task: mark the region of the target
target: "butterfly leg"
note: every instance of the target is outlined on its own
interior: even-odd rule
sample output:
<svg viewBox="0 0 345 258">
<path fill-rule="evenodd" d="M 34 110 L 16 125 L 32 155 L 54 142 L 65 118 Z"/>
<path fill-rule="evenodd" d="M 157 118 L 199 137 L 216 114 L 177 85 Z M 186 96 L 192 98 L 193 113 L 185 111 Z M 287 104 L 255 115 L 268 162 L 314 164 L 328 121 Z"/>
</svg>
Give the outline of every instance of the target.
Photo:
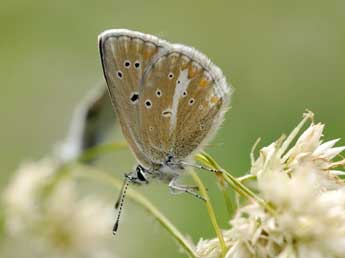
<svg viewBox="0 0 345 258">
<path fill-rule="evenodd" d="M 204 198 L 199 194 L 194 191 L 199 189 L 195 186 L 191 186 L 181 185 L 177 184 L 177 178 L 179 177 L 176 177 L 172 179 L 169 184 L 169 189 L 170 189 L 172 193 L 186 193 L 190 194 L 195 197 L 204 201 L 206 201 L 206 199 Z"/>
</svg>

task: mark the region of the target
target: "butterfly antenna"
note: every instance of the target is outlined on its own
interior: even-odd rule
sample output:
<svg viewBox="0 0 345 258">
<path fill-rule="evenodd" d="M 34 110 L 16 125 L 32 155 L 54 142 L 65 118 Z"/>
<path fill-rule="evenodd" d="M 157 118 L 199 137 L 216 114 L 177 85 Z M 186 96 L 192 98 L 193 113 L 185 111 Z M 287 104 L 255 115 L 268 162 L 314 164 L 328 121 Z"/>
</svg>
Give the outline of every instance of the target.
<svg viewBox="0 0 345 258">
<path fill-rule="evenodd" d="M 126 193 L 128 188 L 128 186 L 130 182 L 130 177 L 126 175 L 124 182 L 122 186 L 120 195 L 115 205 L 115 209 L 119 208 L 115 223 L 113 227 L 113 235 L 116 235 L 119 225 L 120 219 L 121 214 L 125 198 Z"/>
<path fill-rule="evenodd" d="M 117 210 L 119 206 L 120 202 L 122 198 L 123 193 L 125 186 L 127 183 L 127 177 L 125 177 L 125 180 L 124 178 L 123 183 L 120 190 L 120 194 L 119 194 L 116 202 L 114 206 L 114 209 Z"/>
</svg>

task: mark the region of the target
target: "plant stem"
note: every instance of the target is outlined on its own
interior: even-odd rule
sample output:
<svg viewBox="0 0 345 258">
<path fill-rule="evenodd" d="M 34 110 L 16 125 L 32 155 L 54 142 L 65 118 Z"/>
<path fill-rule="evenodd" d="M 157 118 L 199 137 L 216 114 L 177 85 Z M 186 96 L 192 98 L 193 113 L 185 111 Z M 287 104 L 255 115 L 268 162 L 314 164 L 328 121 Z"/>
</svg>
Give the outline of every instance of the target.
<svg viewBox="0 0 345 258">
<path fill-rule="evenodd" d="M 247 198 L 256 202 L 264 208 L 269 212 L 274 215 L 275 214 L 275 210 L 264 200 L 257 195 L 244 185 L 235 177 L 221 167 L 211 156 L 204 152 L 200 154 L 198 154 L 195 159 L 201 162 L 205 165 L 210 167 L 217 171 L 216 175 L 222 177 L 229 185 L 233 187 L 234 190 L 243 196 Z"/>
<path fill-rule="evenodd" d="M 230 185 L 238 192 L 247 198 L 252 200 L 256 202 L 264 208 L 273 215 L 275 215 L 275 211 L 268 203 L 253 192 L 248 188 L 242 184 L 239 180 L 226 171 L 223 170 L 224 176 L 225 181 Z"/>
<path fill-rule="evenodd" d="M 163 214 L 147 199 L 140 193 L 132 189 L 128 189 L 127 195 L 130 199 L 143 208 L 156 219 L 179 244 L 188 255 L 189 257 L 196 258 L 197 256 L 192 245 L 189 242 L 182 234 Z M 109 184 L 120 190 L 122 183 L 117 179 L 101 171 L 94 169 L 93 168 L 91 173 L 75 173 L 75 175 L 86 178 L 90 178 L 95 179 L 104 183 Z"/>
<path fill-rule="evenodd" d="M 255 179 L 257 179 L 257 176 L 250 174 L 248 174 L 241 177 L 238 177 L 237 179 L 239 182 L 243 183 L 250 180 Z"/>
<path fill-rule="evenodd" d="M 226 186 L 222 185 L 219 187 L 221 187 L 221 191 L 223 195 L 224 200 L 229 217 L 231 217 L 233 213 L 233 212 L 235 209 L 235 205 L 233 201 L 227 192 Z"/>
<path fill-rule="evenodd" d="M 217 221 L 214 210 L 211 203 L 210 199 L 207 193 L 207 191 L 200 178 L 195 171 L 191 171 L 191 174 L 194 180 L 199 188 L 199 190 L 203 198 L 205 198 L 206 202 L 207 211 L 214 229 L 219 241 L 221 250 L 222 252 L 222 257 L 225 257 L 227 249 L 222 233 Z"/>
</svg>

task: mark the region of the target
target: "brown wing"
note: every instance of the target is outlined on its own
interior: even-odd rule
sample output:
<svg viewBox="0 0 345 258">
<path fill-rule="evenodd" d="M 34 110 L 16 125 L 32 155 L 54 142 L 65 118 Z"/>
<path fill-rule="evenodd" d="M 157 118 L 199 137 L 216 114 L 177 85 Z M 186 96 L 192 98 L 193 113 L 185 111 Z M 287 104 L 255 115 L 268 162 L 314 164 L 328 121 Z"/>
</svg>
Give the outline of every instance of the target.
<svg viewBox="0 0 345 258">
<path fill-rule="evenodd" d="M 167 43 L 157 38 L 140 33 L 121 29 L 119 30 L 110 30 L 106 31 L 99 36 L 99 45 L 104 74 L 115 112 L 120 122 L 123 134 L 128 142 L 132 150 L 141 164 L 145 166 L 151 166 L 151 157 L 146 154 L 143 148 L 142 136 L 140 132 L 139 113 L 140 87 L 145 70 L 151 65 L 152 61 L 167 45 Z"/>
<path fill-rule="evenodd" d="M 139 110 L 140 114 L 141 131 L 145 150 L 154 159 L 156 163 L 163 163 L 166 158 L 171 147 L 170 123 L 173 113 L 172 104 L 173 96 L 175 91 L 176 79 L 180 71 L 181 59 L 181 55 L 178 53 L 170 53 L 163 56 L 159 57 L 147 72 L 146 76 L 144 77 Z"/>
<path fill-rule="evenodd" d="M 143 79 L 143 84 L 139 108 L 142 137 L 145 150 L 157 163 L 161 163 L 165 161 L 168 155 L 172 155 L 176 161 L 185 159 L 209 140 L 219 127 L 228 103 L 230 91 L 220 70 L 208 60 L 205 56 L 193 49 L 183 46 L 173 44 L 173 48 L 167 53 L 156 58 L 154 63 L 147 71 Z"/>
</svg>

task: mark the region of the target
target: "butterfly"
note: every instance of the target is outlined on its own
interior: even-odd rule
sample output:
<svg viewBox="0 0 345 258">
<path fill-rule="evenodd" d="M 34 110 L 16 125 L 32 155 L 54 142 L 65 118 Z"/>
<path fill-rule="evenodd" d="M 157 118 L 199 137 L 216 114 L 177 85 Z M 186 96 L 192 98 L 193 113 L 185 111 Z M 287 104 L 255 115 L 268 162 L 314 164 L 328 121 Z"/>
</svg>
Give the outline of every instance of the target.
<svg viewBox="0 0 345 258">
<path fill-rule="evenodd" d="M 99 47 L 102 66 L 113 108 L 121 126 L 122 132 L 127 141 L 139 164 L 133 172 L 126 174 L 120 196 L 115 206 L 119 210 L 113 233 L 117 231 L 125 194 L 129 183 L 140 184 L 147 184 L 151 178 L 157 178 L 167 183 L 172 192 L 185 192 L 199 198 L 203 198 L 195 192 L 196 188 L 179 184 L 178 179 L 183 173 L 186 166 L 195 166 L 192 160 L 193 155 L 202 149 L 211 139 L 219 128 L 222 122 L 230 101 L 231 89 L 220 69 L 209 60 L 206 56 L 195 49 L 181 44 L 173 44 L 155 36 L 125 29 L 114 29 L 105 31 L 99 35 Z"/>
</svg>

